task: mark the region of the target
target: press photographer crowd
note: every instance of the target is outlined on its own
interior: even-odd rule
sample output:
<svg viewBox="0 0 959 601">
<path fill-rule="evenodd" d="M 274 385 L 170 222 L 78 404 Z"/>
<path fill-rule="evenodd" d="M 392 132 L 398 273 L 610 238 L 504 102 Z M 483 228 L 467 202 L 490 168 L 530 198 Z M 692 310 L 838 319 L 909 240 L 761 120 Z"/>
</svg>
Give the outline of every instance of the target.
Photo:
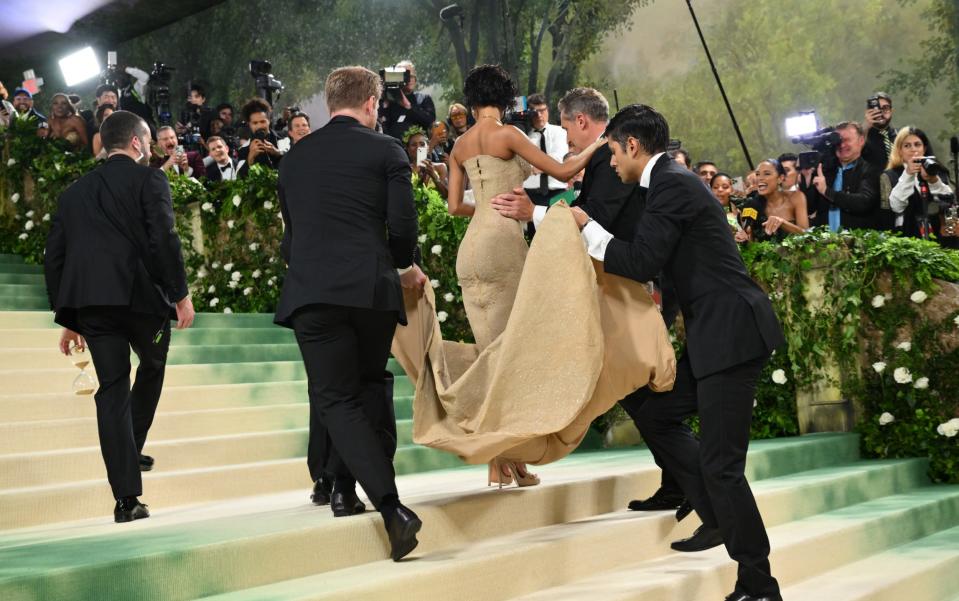
<svg viewBox="0 0 959 601">
<path fill-rule="evenodd" d="M 878 91 L 865 99 L 862 117 L 820 129 L 814 114 L 803 114 L 786 124 L 793 143 L 806 146 L 809 150 L 762 160 L 755 168 L 740 176 L 707 157 L 692 157 L 679 140 L 671 140 L 670 156 L 699 176 L 725 210 L 733 237 L 741 244 L 763 240 L 781 241 L 784 237 L 823 225 L 834 231 L 853 228 L 894 231 L 906 236 L 936 240 L 945 247 L 959 248 L 959 208 L 952 183 L 958 176 L 959 138 L 951 138 L 950 160 L 939 159 L 926 132 L 919 127 L 894 125 L 893 97 Z M 75 150 L 106 158 L 97 129 L 117 109 L 133 112 L 148 121 L 153 139 L 152 166 L 209 183 L 246 177 L 252 163 L 276 169 L 290 148 L 311 132 L 311 117 L 295 105 L 273 106 L 274 95 L 284 90 L 268 61 L 251 61 L 250 70 L 258 94 L 239 106 L 227 101 L 212 105 L 203 84 L 191 83 L 183 107 L 175 117 L 170 84 L 173 69 L 157 62 L 149 74 L 134 67 L 118 68 L 113 59 L 102 75 L 89 109 L 77 94 L 56 93 L 49 97 L 47 114 L 38 111 L 38 99 L 26 88 L 15 88 L 11 95 L 0 82 L 0 128 L 17 119 L 36 123 L 38 136 L 66 140 Z M 433 98 L 417 90 L 416 67 L 408 60 L 380 71 L 384 92 L 380 105 L 378 130 L 402 141 L 419 181 L 447 197 L 449 155 L 457 138 L 475 123 L 467 105 L 452 103 L 445 116 L 437 117 Z M 524 130 L 531 142 L 560 162 L 568 160 L 593 140 L 579 141 L 571 128 L 590 115 L 575 115 L 551 121 L 548 99 L 539 93 L 519 98 L 505 119 Z M 547 206 L 560 200 L 573 203 L 579 192 L 582 172 L 568 182 L 535 172 L 524 183 L 525 194 L 535 205 Z"/>
</svg>

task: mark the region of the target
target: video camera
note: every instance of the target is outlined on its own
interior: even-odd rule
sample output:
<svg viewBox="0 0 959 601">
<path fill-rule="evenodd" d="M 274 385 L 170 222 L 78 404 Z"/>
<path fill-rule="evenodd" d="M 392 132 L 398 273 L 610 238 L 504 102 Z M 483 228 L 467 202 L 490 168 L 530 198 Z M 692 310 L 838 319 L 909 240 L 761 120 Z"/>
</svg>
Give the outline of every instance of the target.
<svg viewBox="0 0 959 601">
<path fill-rule="evenodd" d="M 160 62 L 155 62 L 149 77 L 148 83 L 149 91 L 148 96 L 150 105 L 154 107 L 157 117 L 157 122 L 160 126 L 173 124 L 173 117 L 171 105 L 170 84 L 174 69 Z"/>
<path fill-rule="evenodd" d="M 529 130 L 532 126 L 532 114 L 529 109 L 528 104 L 528 98 L 525 96 L 519 96 L 515 98 L 512 106 L 507 108 L 504 115 L 504 124 L 514 125 L 528 134 Z"/>
<path fill-rule="evenodd" d="M 115 51 L 108 51 L 107 56 L 107 64 L 106 69 L 100 74 L 100 85 L 110 85 L 114 87 L 119 91 L 129 84 L 129 75 L 117 67 L 117 57 Z"/>
<path fill-rule="evenodd" d="M 833 127 L 826 127 L 811 133 L 791 138 L 792 143 L 809 146 L 812 150 L 798 153 L 797 169 L 801 170 L 808 169 L 816 169 L 821 163 L 825 170 L 835 165 L 838 160 L 835 155 L 835 149 L 841 142 L 840 134 Z"/>
<path fill-rule="evenodd" d="M 383 93 L 387 100 L 393 103 L 401 103 L 401 95 L 405 87 L 407 87 L 411 79 L 409 70 L 399 67 L 387 67 L 380 70 L 379 73 L 383 88 Z"/>
<path fill-rule="evenodd" d="M 274 92 L 278 96 L 284 89 L 282 82 L 274 77 L 272 73 L 272 65 L 270 61 L 264 60 L 250 60 L 250 72 L 255 81 L 256 91 L 257 95 L 265 100 L 272 106 Z"/>
</svg>

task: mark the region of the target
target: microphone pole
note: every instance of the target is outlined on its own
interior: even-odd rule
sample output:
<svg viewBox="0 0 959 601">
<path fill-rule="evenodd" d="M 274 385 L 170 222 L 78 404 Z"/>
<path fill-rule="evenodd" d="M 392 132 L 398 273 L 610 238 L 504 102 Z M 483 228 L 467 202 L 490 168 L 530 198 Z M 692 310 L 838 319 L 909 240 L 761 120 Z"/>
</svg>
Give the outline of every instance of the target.
<svg viewBox="0 0 959 601">
<path fill-rule="evenodd" d="M 959 184 L 959 136 L 952 136 L 950 140 L 950 148 L 952 157 L 953 173 L 954 178 L 952 183 L 954 188 Z"/>
<path fill-rule="evenodd" d="M 692 0 L 686 0 L 688 7 L 714 76 L 717 83 L 739 141 L 747 163 L 750 170 L 754 170 L 754 165 L 752 161 L 737 120 L 734 113 L 719 75 L 700 26 L 692 5 Z"/>
</svg>

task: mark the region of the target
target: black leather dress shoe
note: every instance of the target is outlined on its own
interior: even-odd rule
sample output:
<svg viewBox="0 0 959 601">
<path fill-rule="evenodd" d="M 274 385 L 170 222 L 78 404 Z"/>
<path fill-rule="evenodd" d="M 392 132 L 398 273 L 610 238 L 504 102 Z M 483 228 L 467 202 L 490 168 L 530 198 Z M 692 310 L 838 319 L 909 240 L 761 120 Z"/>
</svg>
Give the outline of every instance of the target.
<svg viewBox="0 0 959 601">
<path fill-rule="evenodd" d="M 114 511 L 115 522 L 120 523 L 130 522 L 139 519 L 147 518 L 150 514 L 146 505 L 140 503 L 137 497 L 126 497 L 118 499 Z"/>
<path fill-rule="evenodd" d="M 141 454 L 139 456 L 139 468 L 141 472 L 152 471 L 154 464 L 154 458 L 150 456 Z"/>
<path fill-rule="evenodd" d="M 391 558 L 397 562 L 414 550 L 418 543 L 416 535 L 422 526 L 422 522 L 414 512 L 401 504 L 397 504 L 397 506 L 383 515 L 386 529 L 391 546 Z"/>
<path fill-rule="evenodd" d="M 650 497 L 644 500 L 633 500 L 629 502 L 628 509 L 634 511 L 650 511 L 673 510 L 678 509 L 683 503 L 685 499 L 682 493 L 675 493 L 667 492 L 660 488 Z"/>
<path fill-rule="evenodd" d="M 674 550 L 682 552 L 697 552 L 709 549 L 724 544 L 719 529 L 708 528 L 702 524 L 693 534 L 691 537 L 673 542 L 670 547 Z"/>
<path fill-rule="evenodd" d="M 745 593 L 735 592 L 726 597 L 724 601 L 782 601 L 781 595 L 767 596 L 758 597 L 749 595 Z"/>
<path fill-rule="evenodd" d="M 680 522 L 688 516 L 693 510 L 693 509 L 689 501 L 684 501 L 679 507 L 676 511 L 676 521 Z"/>
<path fill-rule="evenodd" d="M 321 476 L 314 484 L 313 490 L 310 498 L 314 505 L 321 506 L 330 504 L 331 498 L 331 491 L 332 487 L 329 481 L 322 477 Z"/>
<path fill-rule="evenodd" d="M 330 504 L 334 517 L 344 517 L 359 514 L 364 512 L 366 508 L 365 504 L 360 500 L 354 491 L 350 490 L 344 492 L 334 491 L 330 498 Z"/>
</svg>

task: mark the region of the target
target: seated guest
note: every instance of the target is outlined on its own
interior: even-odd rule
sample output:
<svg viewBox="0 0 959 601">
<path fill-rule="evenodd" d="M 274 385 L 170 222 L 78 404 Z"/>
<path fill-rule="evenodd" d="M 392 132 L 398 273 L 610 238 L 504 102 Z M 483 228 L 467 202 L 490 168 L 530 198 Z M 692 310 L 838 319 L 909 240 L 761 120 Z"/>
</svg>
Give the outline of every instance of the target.
<svg viewBox="0 0 959 601">
<path fill-rule="evenodd" d="M 208 159 L 212 159 L 211 163 L 205 169 L 205 175 L 208 181 L 212 182 L 225 181 L 231 181 L 237 179 L 237 161 L 230 156 L 229 148 L 223 138 L 216 136 L 211 136 L 207 141 L 207 146 L 209 151 L 209 155 Z"/>
<path fill-rule="evenodd" d="M 51 116 L 49 120 L 50 134 L 51 138 L 63 139 L 70 143 L 75 150 L 86 149 L 88 142 L 86 124 L 76 113 L 75 108 L 65 93 L 55 93 L 51 101 Z"/>
<path fill-rule="evenodd" d="M 726 214 L 727 220 L 733 232 L 740 230 L 738 220 L 738 211 L 735 205 L 730 201 L 733 193 L 733 184 L 731 176 L 722 172 L 718 172 L 710 181 L 709 185 L 712 192 L 723 208 Z"/>
<path fill-rule="evenodd" d="M 703 161 L 697 162 L 693 169 L 693 170 L 700 178 L 707 187 L 709 187 L 714 176 L 718 173 L 718 169 L 715 163 L 708 161 Z"/>
<path fill-rule="evenodd" d="M 924 131 L 914 127 L 904 127 L 898 132 L 889 158 L 888 169 L 880 176 L 880 194 L 882 206 L 887 207 L 894 213 L 893 222 L 893 230 L 909 237 L 926 237 L 933 232 L 933 220 L 929 215 L 929 206 L 933 204 L 932 195 L 940 195 L 952 194 L 953 190 L 941 177 L 930 175 L 917 158 L 935 155 L 930 142 Z M 928 190 L 928 195 L 924 200 L 923 183 Z M 955 238 L 955 231 L 952 236 L 946 236 Z M 923 209 L 924 203 L 926 207 L 925 213 Z"/>
<path fill-rule="evenodd" d="M 92 154 L 98 159 L 106 159 L 106 153 L 103 147 L 99 131 L 100 127 L 105 119 L 116 110 L 114 105 L 110 104 L 103 104 L 98 106 L 94 117 L 96 129 L 92 139 Z"/>
<path fill-rule="evenodd" d="M 427 152 L 423 160 L 418 162 L 417 157 L 419 149 L 428 149 L 428 143 L 425 131 L 417 125 L 412 125 L 403 135 L 403 141 L 413 170 L 418 176 L 422 183 L 428 185 L 432 184 L 445 199 L 448 193 L 446 164 L 441 163 L 435 164 L 431 161 Z"/>
<path fill-rule="evenodd" d="M 159 151 L 150 161 L 151 166 L 189 177 L 199 178 L 204 176 L 205 172 L 202 159 L 197 151 L 185 151 L 180 144 L 173 126 L 166 125 L 159 128 L 157 132 L 157 140 Z"/>
<path fill-rule="evenodd" d="M 844 229 L 888 229 L 880 209 L 878 188 L 880 171 L 867 161 L 863 160 L 861 155 L 865 142 L 864 130 L 858 122 L 841 122 L 835 128 L 841 139 L 834 152 L 839 166 L 830 166 L 824 171 L 822 164 L 818 166 L 813 181 L 814 192 L 811 201 L 817 205 L 808 209 L 815 214 L 814 226 L 827 225 L 833 231 Z"/>
<path fill-rule="evenodd" d="M 793 196 L 784 191 L 785 171 L 777 159 L 766 159 L 759 164 L 755 172 L 757 197 L 747 201 L 741 213 L 744 229 L 736 234 L 736 240 L 740 242 L 756 240 L 780 240 L 787 234 L 801 233 L 809 228 L 808 216 L 803 195 Z"/>
<path fill-rule="evenodd" d="M 669 152 L 668 154 L 674 161 L 688 169 L 690 169 L 691 165 L 691 161 L 690 156 L 688 151 L 682 148 Z"/>
<path fill-rule="evenodd" d="M 277 146 L 278 139 L 275 133 L 270 130 L 270 105 L 264 100 L 260 98 L 253 98 L 244 105 L 241 111 L 243 118 L 251 132 L 251 139 L 248 145 L 240 148 L 237 153 L 238 165 L 238 174 L 241 179 L 247 176 L 250 164 L 259 164 L 275 169 L 279 167 L 282 154 Z"/>
</svg>

